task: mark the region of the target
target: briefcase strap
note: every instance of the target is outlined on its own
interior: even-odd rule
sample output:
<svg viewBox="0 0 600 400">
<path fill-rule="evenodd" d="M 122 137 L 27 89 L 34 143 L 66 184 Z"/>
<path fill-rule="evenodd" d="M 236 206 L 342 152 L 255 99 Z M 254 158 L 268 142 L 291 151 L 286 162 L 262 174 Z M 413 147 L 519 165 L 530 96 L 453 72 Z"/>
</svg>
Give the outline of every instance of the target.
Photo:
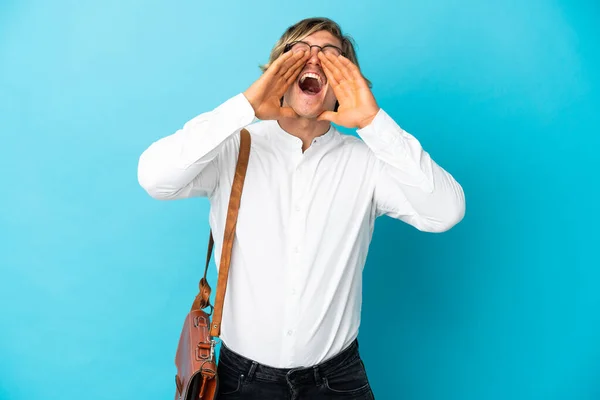
<svg viewBox="0 0 600 400">
<path fill-rule="evenodd" d="M 217 285 L 217 289 L 210 332 L 211 337 L 219 337 L 220 335 L 223 306 L 226 290 L 237 221 L 245 177 L 247 169 L 251 145 L 251 137 L 249 133 L 246 129 L 242 129 L 240 136 L 240 148 L 233 182 L 230 197 L 223 240 Z M 192 306 L 192 309 L 202 309 L 211 305 L 210 300 L 211 289 L 207 279 L 207 273 L 214 244 L 213 234 L 211 229 L 209 240 L 204 275 L 200 281 L 199 288 L 200 290 Z"/>
</svg>

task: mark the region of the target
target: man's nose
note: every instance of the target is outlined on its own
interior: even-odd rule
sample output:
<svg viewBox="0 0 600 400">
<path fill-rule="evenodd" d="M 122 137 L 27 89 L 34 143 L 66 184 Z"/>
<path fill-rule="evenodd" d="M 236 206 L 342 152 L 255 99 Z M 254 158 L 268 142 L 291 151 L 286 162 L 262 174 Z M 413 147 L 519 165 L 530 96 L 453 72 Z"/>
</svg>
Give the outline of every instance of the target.
<svg viewBox="0 0 600 400">
<path fill-rule="evenodd" d="M 319 65 L 320 65 L 320 61 L 318 57 L 318 53 L 322 50 L 318 47 L 311 47 L 310 52 L 310 56 L 307 62 L 308 64 Z"/>
</svg>

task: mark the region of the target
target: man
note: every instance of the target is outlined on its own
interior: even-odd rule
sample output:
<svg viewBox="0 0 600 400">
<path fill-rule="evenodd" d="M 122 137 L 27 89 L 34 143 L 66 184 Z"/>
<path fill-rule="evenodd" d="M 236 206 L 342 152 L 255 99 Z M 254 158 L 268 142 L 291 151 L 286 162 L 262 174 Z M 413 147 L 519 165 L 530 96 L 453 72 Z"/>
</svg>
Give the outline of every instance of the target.
<svg viewBox="0 0 600 400">
<path fill-rule="evenodd" d="M 239 148 L 241 128 L 247 128 L 253 140 L 239 215 L 223 314 L 219 368 L 219 399 L 373 399 L 373 395 L 358 350 L 357 340 L 361 309 L 362 273 L 376 217 L 386 214 L 427 232 L 443 232 L 457 224 L 465 214 L 463 188 L 424 151 L 417 139 L 401 129 L 376 103 L 367 80 L 361 75 L 351 39 L 343 35 L 337 23 L 325 18 L 310 18 L 291 26 L 277 42 L 261 77 L 248 88 L 215 109 L 197 116 L 176 132 L 152 144 L 139 159 L 139 183 L 156 199 L 177 199 L 198 196 L 208 197 L 211 205 L 209 220 L 216 240 L 215 260 L 219 260 L 230 192 Z M 330 122 L 356 130 L 361 139 L 341 134 Z"/>
</svg>

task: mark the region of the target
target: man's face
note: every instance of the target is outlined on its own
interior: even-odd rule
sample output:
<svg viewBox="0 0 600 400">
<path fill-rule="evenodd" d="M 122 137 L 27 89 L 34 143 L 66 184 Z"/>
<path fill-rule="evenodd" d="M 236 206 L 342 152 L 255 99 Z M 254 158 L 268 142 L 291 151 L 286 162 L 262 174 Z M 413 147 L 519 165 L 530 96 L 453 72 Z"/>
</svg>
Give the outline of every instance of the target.
<svg viewBox="0 0 600 400">
<path fill-rule="evenodd" d="M 284 95 L 283 106 L 289 106 L 300 116 L 306 118 L 315 118 L 325 110 L 333 111 L 337 100 L 332 89 L 328 83 L 320 61 L 317 55 L 319 49 L 314 46 L 311 50 L 311 55 L 295 82 L 290 86 Z M 318 31 L 302 39 L 302 41 L 313 45 L 325 46 L 332 45 L 341 48 L 341 41 L 327 31 Z M 311 79 L 309 73 L 317 74 L 321 81 L 317 84 L 315 79 Z"/>
</svg>

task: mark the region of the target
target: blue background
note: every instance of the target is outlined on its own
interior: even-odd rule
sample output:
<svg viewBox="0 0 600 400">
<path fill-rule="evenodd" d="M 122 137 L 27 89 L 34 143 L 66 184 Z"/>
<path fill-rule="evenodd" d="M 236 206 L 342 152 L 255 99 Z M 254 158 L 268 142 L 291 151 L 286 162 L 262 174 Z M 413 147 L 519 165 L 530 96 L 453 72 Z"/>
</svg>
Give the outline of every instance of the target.
<svg viewBox="0 0 600 400">
<path fill-rule="evenodd" d="M 599 120 L 600 54 L 599 3 L 594 1 L 443 1 L 437 0 L 360 2 L 311 0 L 299 2 L 264 1 L 232 2 L 178 1 L 53 1 L 1 0 L 0 5 L 0 399 L 172 399 L 174 387 L 174 353 L 183 319 L 196 291 L 208 234 L 208 203 L 204 198 L 165 203 L 151 199 L 137 183 L 137 158 L 152 141 L 176 131 L 187 120 L 246 89 L 257 78 L 271 48 L 287 26 L 307 16 L 330 16 L 357 40 L 362 71 L 373 81 L 377 102 L 421 142 L 427 151 L 463 185 L 468 203 L 464 222 L 445 234 L 427 234 L 387 217 L 379 219 L 365 273 L 365 296 L 360 337 L 362 355 L 377 399 L 430 400 L 590 400 L 600 398 L 600 280 L 597 229 Z"/>
</svg>

